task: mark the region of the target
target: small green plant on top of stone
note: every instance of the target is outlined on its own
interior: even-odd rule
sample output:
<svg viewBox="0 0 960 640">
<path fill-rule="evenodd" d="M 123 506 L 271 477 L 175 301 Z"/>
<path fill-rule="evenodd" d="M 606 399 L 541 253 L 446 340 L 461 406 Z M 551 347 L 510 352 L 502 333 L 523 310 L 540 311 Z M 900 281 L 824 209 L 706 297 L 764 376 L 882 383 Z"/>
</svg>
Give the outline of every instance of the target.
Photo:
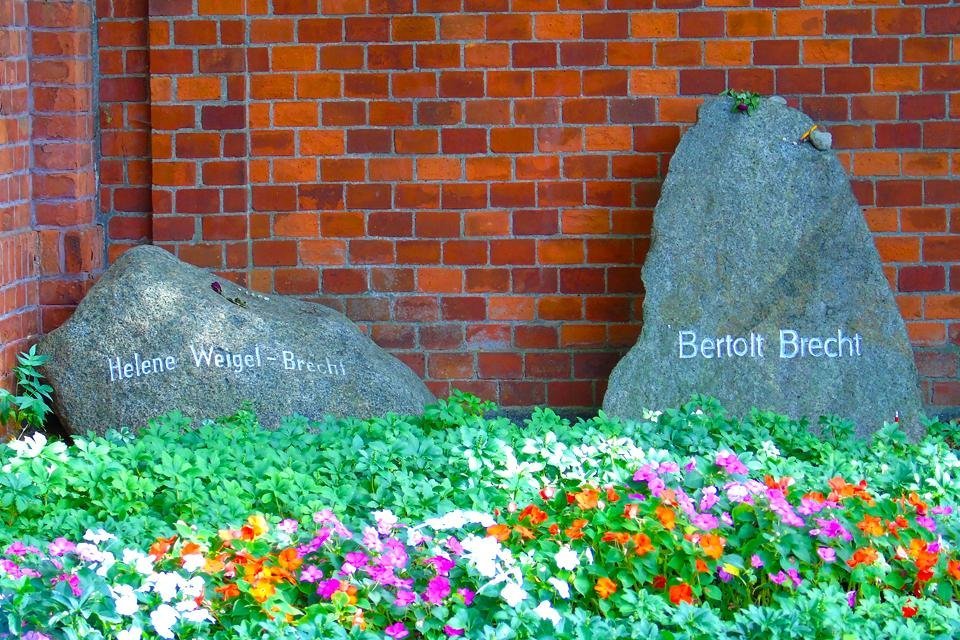
<svg viewBox="0 0 960 640">
<path fill-rule="evenodd" d="M 720 95 L 724 95 L 733 98 L 733 103 L 732 111 L 744 113 L 751 116 L 760 106 L 760 95 L 756 93 L 747 91 L 735 91 L 732 89 L 728 89 Z"/>
<path fill-rule="evenodd" d="M 0 388 L 0 424 L 5 424 L 14 420 L 24 427 L 42 428 L 47 414 L 51 411 L 50 404 L 52 388 L 43 382 L 43 376 L 37 369 L 48 360 L 48 356 L 36 353 L 36 345 L 32 345 L 29 350 L 18 355 L 18 364 L 14 370 L 17 382 L 16 390 L 20 395 L 16 395 L 5 389 Z"/>
</svg>

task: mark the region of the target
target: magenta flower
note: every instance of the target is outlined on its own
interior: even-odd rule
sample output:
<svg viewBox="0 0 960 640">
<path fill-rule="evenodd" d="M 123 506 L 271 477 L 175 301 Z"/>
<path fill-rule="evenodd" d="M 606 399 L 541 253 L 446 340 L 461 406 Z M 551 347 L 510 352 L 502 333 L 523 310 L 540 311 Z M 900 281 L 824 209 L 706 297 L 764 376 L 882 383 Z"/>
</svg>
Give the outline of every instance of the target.
<svg viewBox="0 0 960 640">
<path fill-rule="evenodd" d="M 454 536 L 450 536 L 446 541 L 446 545 L 448 550 L 454 555 L 458 556 L 463 554 L 464 550 L 458 539 Z"/>
<path fill-rule="evenodd" d="M 397 607 L 406 607 L 416 602 L 417 596 L 414 592 L 407 590 L 401 590 L 397 592 L 394 603 Z"/>
<path fill-rule="evenodd" d="M 427 588 L 422 595 L 423 600 L 429 603 L 437 605 L 442 603 L 445 598 L 450 595 L 451 591 L 449 580 L 442 576 L 437 576 L 430 580 Z"/>
<path fill-rule="evenodd" d="M 650 465 L 642 465 L 635 473 L 633 477 L 633 482 L 648 482 L 657 476 L 656 470 Z"/>
<path fill-rule="evenodd" d="M 443 629 L 444 632 L 447 636 L 452 637 L 459 636 L 463 636 L 466 630 L 453 627 L 449 625 L 445 625 Z"/>
<path fill-rule="evenodd" d="M 847 593 L 847 603 L 851 609 L 855 608 L 857 599 L 857 590 L 852 590 Z"/>
<path fill-rule="evenodd" d="M 834 549 L 829 547 L 818 547 L 817 552 L 818 556 L 826 563 L 831 563 L 836 561 L 836 553 Z"/>
<path fill-rule="evenodd" d="M 397 622 L 388 626 L 384 629 L 384 633 L 389 637 L 398 640 L 406 637 L 410 634 L 403 622 Z"/>
<path fill-rule="evenodd" d="M 302 557 L 312 553 L 319 551 L 331 536 L 331 531 L 325 528 L 321 528 L 316 534 L 314 538 L 309 542 L 297 548 L 298 554 Z"/>
<path fill-rule="evenodd" d="M 795 586 L 798 587 L 802 584 L 803 580 L 799 573 L 797 569 L 793 568 L 787 569 L 787 574 Z"/>
<path fill-rule="evenodd" d="M 368 557 L 364 552 L 357 551 L 347 553 L 344 557 L 345 561 L 358 568 L 366 565 L 369 561 Z"/>
<path fill-rule="evenodd" d="M 757 554 L 753 554 L 751 558 L 751 566 L 754 568 L 762 568 L 765 564 L 761 557 Z"/>
<path fill-rule="evenodd" d="M 454 562 L 448 558 L 441 556 L 435 556 L 426 560 L 425 562 L 433 567 L 437 574 L 443 576 L 448 575 L 450 570 L 454 567 Z"/>
<path fill-rule="evenodd" d="M 915 519 L 918 525 L 927 529 L 932 532 L 935 532 L 936 528 L 936 523 L 932 518 L 925 516 L 919 516 Z"/>
<path fill-rule="evenodd" d="M 782 571 L 777 572 L 779 573 L 773 574 L 768 574 L 770 581 L 778 585 L 782 585 L 788 578 L 788 575 Z"/>
<path fill-rule="evenodd" d="M 334 593 L 338 591 L 340 587 L 340 580 L 333 578 L 321 582 L 318 586 L 316 593 L 325 599 L 331 599 Z"/>
<path fill-rule="evenodd" d="M 715 460 L 715 464 L 720 467 L 729 475 L 746 475 L 748 471 L 747 467 L 743 464 L 735 454 L 729 451 L 722 451 L 717 453 Z"/>
<path fill-rule="evenodd" d="M 456 591 L 463 599 L 466 606 L 471 606 L 476 596 L 476 592 L 471 590 L 467 588 L 461 588 Z"/>
</svg>

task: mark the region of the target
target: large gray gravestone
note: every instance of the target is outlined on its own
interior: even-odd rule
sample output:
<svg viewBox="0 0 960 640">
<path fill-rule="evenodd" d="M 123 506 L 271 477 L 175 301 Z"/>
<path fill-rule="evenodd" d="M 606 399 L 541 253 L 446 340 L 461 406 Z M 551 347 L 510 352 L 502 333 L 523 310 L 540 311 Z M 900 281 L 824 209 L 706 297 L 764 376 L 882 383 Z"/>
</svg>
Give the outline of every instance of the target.
<svg viewBox="0 0 960 640">
<path fill-rule="evenodd" d="M 160 413 L 176 409 L 192 417 L 216 417 L 236 410 L 248 400 L 264 426 L 274 426 L 281 417 L 296 413 L 318 419 L 326 414 L 364 418 L 391 412 L 417 414 L 434 399 L 421 380 L 406 366 L 373 343 L 345 317 L 329 308 L 288 298 L 258 295 L 180 261 L 162 249 L 145 245 L 128 251 L 109 269 L 85 297 L 69 321 L 42 340 L 39 351 L 51 357 L 43 371 L 54 388 L 54 409 L 68 430 L 100 432 L 119 425 L 138 427 Z"/>
<path fill-rule="evenodd" d="M 624 418 L 640 418 L 643 408 L 660 409 L 686 402 L 694 392 L 712 395 L 734 414 L 744 414 L 752 408 L 771 409 L 795 416 L 837 415 L 854 420 L 859 434 L 875 430 L 899 413 L 908 429 L 916 428 L 921 408 L 913 353 L 873 242 L 842 166 L 832 152 L 819 151 L 798 139 L 813 123 L 807 116 L 777 101 L 765 100 L 753 115 L 732 112 L 730 98 L 709 100 L 701 107 L 698 123 L 684 135 L 672 159 L 655 212 L 651 248 L 642 272 L 645 289 L 642 332 L 638 342 L 612 372 L 603 410 Z"/>
</svg>

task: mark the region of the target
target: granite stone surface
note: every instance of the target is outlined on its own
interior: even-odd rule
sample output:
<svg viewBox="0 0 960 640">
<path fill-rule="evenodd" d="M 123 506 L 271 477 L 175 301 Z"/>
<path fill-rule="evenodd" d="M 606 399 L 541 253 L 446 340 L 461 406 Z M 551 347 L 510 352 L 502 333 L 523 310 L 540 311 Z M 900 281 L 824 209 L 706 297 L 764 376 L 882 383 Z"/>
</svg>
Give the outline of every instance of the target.
<svg viewBox="0 0 960 640">
<path fill-rule="evenodd" d="M 913 353 L 873 241 L 843 169 L 833 152 L 818 150 L 798 138 L 814 123 L 804 113 L 767 99 L 751 117 L 731 112 L 730 98 L 709 99 L 701 108 L 698 123 L 684 135 L 673 157 L 654 216 L 651 247 L 641 274 L 645 287 L 642 332 L 638 342 L 613 370 L 604 402 L 605 412 L 625 418 L 640 418 L 643 408 L 660 409 L 687 401 L 694 392 L 715 396 L 734 414 L 746 414 L 752 407 L 816 419 L 825 413 L 851 419 L 860 435 L 877 429 L 899 413 L 908 431 L 918 429 L 921 406 Z"/>
<path fill-rule="evenodd" d="M 281 417 L 295 413 L 316 419 L 328 415 L 365 418 L 392 412 L 417 414 L 435 398 L 408 367 L 373 343 L 346 317 L 326 307 L 289 298 L 259 295 L 183 262 L 158 247 L 144 246 L 125 252 L 89 292 L 69 321 L 43 339 L 39 350 L 51 357 L 43 371 L 53 387 L 55 412 L 71 432 L 91 430 L 101 433 L 114 426 L 139 427 L 160 413 L 176 409 L 195 418 L 217 417 L 235 411 L 248 401 L 266 427 L 275 426 Z"/>
</svg>

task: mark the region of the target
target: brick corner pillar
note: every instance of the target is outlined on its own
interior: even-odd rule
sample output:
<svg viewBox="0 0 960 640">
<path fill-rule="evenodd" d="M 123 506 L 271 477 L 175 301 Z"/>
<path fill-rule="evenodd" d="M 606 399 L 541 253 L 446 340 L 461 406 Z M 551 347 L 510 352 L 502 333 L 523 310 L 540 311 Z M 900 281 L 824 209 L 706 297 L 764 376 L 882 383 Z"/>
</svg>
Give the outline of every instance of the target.
<svg viewBox="0 0 960 640">
<path fill-rule="evenodd" d="M 38 332 L 37 289 L 35 279 L 36 235 L 31 227 L 30 138 L 27 8 L 26 0 L 9 0 L 0 4 L 0 386 L 11 390 L 14 384 L 13 371 L 17 353 L 25 349 Z M 0 442 L 8 435 L 0 425 Z"/>
<path fill-rule="evenodd" d="M 33 227 L 38 235 L 39 253 L 39 302 L 40 330 L 46 334 L 67 319 L 103 267 L 104 259 L 103 230 L 97 221 L 92 40 L 92 8 L 90 0 L 28 0 L 30 51 L 29 68 L 32 105 L 31 120 Z"/>
</svg>

